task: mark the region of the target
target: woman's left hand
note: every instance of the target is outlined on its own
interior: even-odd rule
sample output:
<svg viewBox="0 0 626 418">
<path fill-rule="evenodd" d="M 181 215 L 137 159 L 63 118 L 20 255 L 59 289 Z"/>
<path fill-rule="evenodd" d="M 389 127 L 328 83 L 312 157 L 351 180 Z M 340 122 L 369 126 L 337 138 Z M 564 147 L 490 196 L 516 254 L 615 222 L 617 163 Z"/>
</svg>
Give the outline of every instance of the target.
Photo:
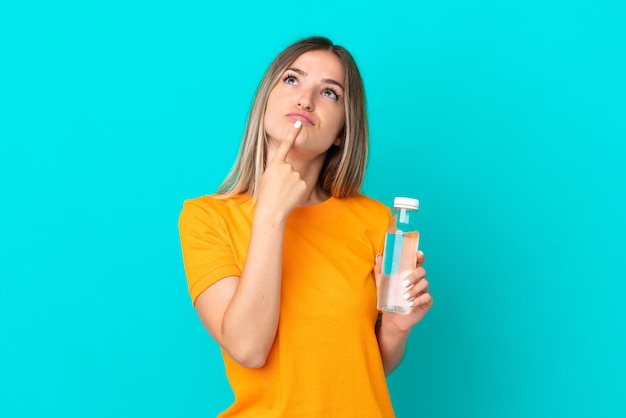
<svg viewBox="0 0 626 418">
<path fill-rule="evenodd" d="M 392 326 L 401 332 L 409 332 L 413 326 L 420 322 L 425 315 L 433 305 L 433 299 L 429 292 L 428 282 L 426 279 L 426 271 L 422 266 L 425 260 L 424 254 L 418 250 L 416 267 L 406 278 L 403 282 L 405 289 L 404 297 L 407 305 L 410 309 L 409 313 L 397 313 L 383 312 L 381 325 L 385 327 Z M 378 256 L 376 262 L 375 269 L 376 281 L 378 287 L 380 283 L 382 261 L 382 257 Z"/>
</svg>

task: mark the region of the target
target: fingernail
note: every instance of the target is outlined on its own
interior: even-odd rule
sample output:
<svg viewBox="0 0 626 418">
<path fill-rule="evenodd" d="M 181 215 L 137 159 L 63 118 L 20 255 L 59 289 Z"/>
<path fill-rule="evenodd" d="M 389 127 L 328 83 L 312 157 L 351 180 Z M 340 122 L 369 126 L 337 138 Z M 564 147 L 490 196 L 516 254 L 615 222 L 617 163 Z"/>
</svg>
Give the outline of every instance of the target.
<svg viewBox="0 0 626 418">
<path fill-rule="evenodd" d="M 408 300 L 410 298 L 410 294 L 408 293 L 406 293 L 402 295 L 403 299 Z"/>
<path fill-rule="evenodd" d="M 414 301 L 409 301 L 408 303 L 407 301 L 407 306 L 411 307 L 414 306 L 415 302 L 414 304 Z"/>
<path fill-rule="evenodd" d="M 418 252 L 420 255 L 424 255 L 424 253 L 420 250 L 418 250 Z"/>
<path fill-rule="evenodd" d="M 410 280 L 409 279 L 405 279 L 402 283 L 403 287 L 405 287 L 405 288 L 409 286 L 410 282 Z"/>
<path fill-rule="evenodd" d="M 381 256 L 380 254 L 377 254 L 375 259 L 375 263 L 379 263 L 378 262 Z"/>
<path fill-rule="evenodd" d="M 299 129 L 301 127 L 302 123 L 300 120 L 297 120 L 294 124 L 294 128 Z"/>
</svg>

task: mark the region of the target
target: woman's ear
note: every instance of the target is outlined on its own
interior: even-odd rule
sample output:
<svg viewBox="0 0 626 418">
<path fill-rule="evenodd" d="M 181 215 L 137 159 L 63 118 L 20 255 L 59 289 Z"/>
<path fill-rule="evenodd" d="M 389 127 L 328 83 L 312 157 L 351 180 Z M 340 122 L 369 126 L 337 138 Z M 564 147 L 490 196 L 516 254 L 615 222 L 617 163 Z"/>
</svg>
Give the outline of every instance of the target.
<svg viewBox="0 0 626 418">
<path fill-rule="evenodd" d="M 345 135 L 345 128 L 342 128 L 338 135 L 338 136 L 334 142 L 333 141 L 333 145 L 339 146 L 343 143 Z"/>
</svg>

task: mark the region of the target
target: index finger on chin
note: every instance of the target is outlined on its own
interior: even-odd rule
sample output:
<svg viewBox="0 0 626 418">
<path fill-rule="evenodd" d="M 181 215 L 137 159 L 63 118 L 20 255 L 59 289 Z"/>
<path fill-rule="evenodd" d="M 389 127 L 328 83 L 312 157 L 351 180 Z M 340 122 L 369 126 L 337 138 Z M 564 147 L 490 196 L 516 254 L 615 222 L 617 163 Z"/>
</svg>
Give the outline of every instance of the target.
<svg viewBox="0 0 626 418">
<path fill-rule="evenodd" d="M 281 141 L 279 148 L 277 152 L 274 157 L 275 160 L 285 161 L 288 154 L 293 145 L 302 125 L 302 122 L 298 120 L 291 126 L 286 137 Z"/>
</svg>

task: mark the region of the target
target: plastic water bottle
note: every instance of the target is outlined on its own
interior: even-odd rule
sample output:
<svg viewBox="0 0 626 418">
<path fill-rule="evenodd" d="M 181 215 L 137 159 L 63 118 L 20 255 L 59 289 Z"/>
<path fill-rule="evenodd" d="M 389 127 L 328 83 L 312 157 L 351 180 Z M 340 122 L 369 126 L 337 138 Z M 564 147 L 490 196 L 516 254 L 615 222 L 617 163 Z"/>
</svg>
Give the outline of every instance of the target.
<svg viewBox="0 0 626 418">
<path fill-rule="evenodd" d="M 394 202 L 394 221 L 387 232 L 384 246 L 381 278 L 378 290 L 378 309 L 385 312 L 408 313 L 410 309 L 402 295 L 408 290 L 401 284 L 416 266 L 419 241 L 419 233 L 416 226 L 416 217 L 419 206 L 419 200 L 405 197 L 395 197 Z"/>
</svg>

